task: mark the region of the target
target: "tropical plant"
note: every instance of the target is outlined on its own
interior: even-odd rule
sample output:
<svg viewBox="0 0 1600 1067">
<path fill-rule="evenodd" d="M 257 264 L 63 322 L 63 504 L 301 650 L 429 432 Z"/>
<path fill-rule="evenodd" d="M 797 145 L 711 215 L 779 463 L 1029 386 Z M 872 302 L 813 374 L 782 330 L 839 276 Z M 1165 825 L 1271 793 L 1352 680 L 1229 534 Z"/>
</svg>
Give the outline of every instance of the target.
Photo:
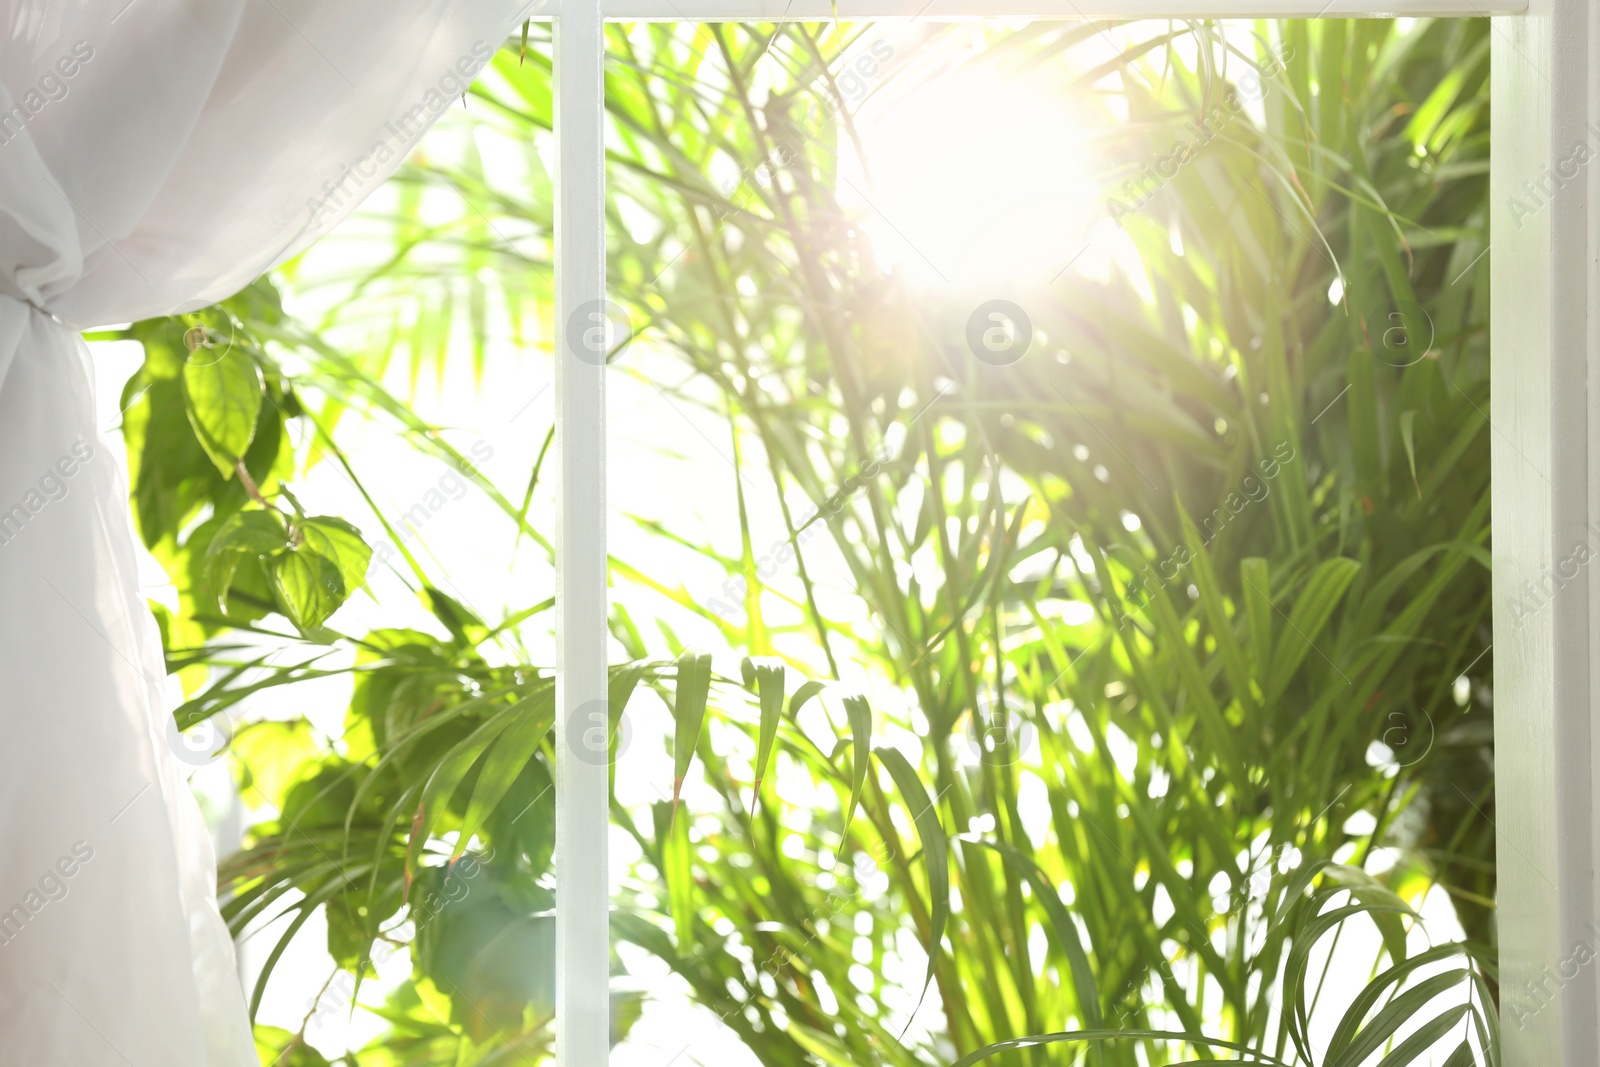
<svg viewBox="0 0 1600 1067">
<path fill-rule="evenodd" d="M 1372 21 L 1256 24 L 1254 38 L 1209 22 L 1120 28 L 1068 25 L 922 28 L 865 84 L 879 39 L 863 26 L 638 26 L 610 28 L 611 280 L 637 335 L 615 365 L 730 437 L 738 529 L 695 534 L 670 515 L 640 517 L 660 548 L 650 561 L 615 559 L 613 715 L 642 715 L 653 689 L 674 723 L 672 796 L 612 810 L 640 856 L 617 904 L 616 937 L 665 961 L 764 1064 L 1171 1062 L 1241 1055 L 1272 1063 L 1405 1063 L 1435 1046 L 1456 1062 L 1495 1061 L 1488 663 L 1487 23 Z M 323 553 L 287 487 L 293 463 L 203 412 L 203 389 L 166 390 L 164 404 L 188 403 L 195 437 L 178 506 L 152 460 L 135 472 L 142 530 L 187 597 L 166 628 L 174 669 L 213 671 L 180 722 L 325 672 L 315 661 L 262 672 L 267 656 L 216 634 L 253 629 L 273 609 L 300 630 L 257 639 L 354 651 L 355 690 L 341 744 L 316 751 L 299 724 L 249 726 L 237 747 L 279 812 L 224 869 L 230 915 L 241 929 L 279 907 L 295 918 L 276 950 L 321 906 L 335 963 L 360 977 L 410 921 L 415 978 L 383 1010 L 393 1032 L 349 1063 L 496 1062 L 548 1050 L 550 861 L 551 681 L 518 634 L 545 625 L 545 600 L 490 625 L 407 562 L 437 628 L 339 635 L 328 616 L 361 577 L 335 537 Z M 381 383 L 439 366 L 464 338 L 481 368 L 496 322 L 532 345 L 547 336 L 550 185 L 537 150 L 551 118 L 548 43 L 535 29 L 474 92 L 456 157 L 430 152 L 403 171 L 387 256 L 314 329 L 285 319 L 262 297 L 223 310 L 268 382 L 331 451 L 342 411 L 390 420 L 435 454 L 465 460 Z M 1071 98 L 1103 133 L 1108 215 L 1136 254 L 1102 276 L 1072 273 L 1006 294 L 1029 317 L 1036 345 L 1003 367 L 968 342 L 967 315 L 988 293 L 918 290 L 876 257 L 841 154 L 867 154 L 855 119 L 874 99 L 992 68 Z M 1361 988 L 1327 988 L 1337 939 L 1364 923 L 1382 940 Z M 1468 943 L 1421 947 L 1416 907 L 1435 885 L 1450 893 Z M 140 324 L 149 381 L 170 381 L 179 324 Z M 711 563 L 728 581 L 718 597 L 663 579 L 673 558 Z M 518 506 L 487 483 L 516 537 L 537 535 L 536 464 Z M 523 154 L 514 181 L 485 165 L 480 145 L 498 138 Z M 461 198 L 454 222 L 423 224 L 420 203 L 438 192 Z M 311 545 L 324 586 L 278 574 Z M 684 649 L 687 626 L 723 641 L 711 661 Z M 268 360 L 275 345 L 310 363 L 290 381 Z M 297 1035 L 278 1033 L 268 1055 L 312 1055 Z M 618 1036 L 638 1003 L 618 996 Z"/>
<path fill-rule="evenodd" d="M 617 168 L 619 192 L 670 220 L 647 247 L 615 238 L 614 276 L 659 279 L 637 297 L 652 330 L 732 407 L 777 490 L 819 502 L 888 452 L 881 471 L 825 518 L 873 625 L 828 621 L 802 568 L 795 597 L 833 659 L 873 664 L 884 696 L 877 713 L 931 786 L 894 797 L 870 774 L 863 820 L 745 816 L 740 762 L 702 750 L 725 809 L 701 831 L 720 855 L 694 864 L 695 915 L 706 925 L 692 938 L 674 902 L 679 968 L 730 1021 L 753 1005 L 763 1020 L 734 1026 L 767 1062 L 923 1061 L 896 1042 L 912 1004 L 894 1004 L 896 946 L 908 919 L 935 950 L 929 967 L 943 1011 L 931 1047 L 962 1056 L 1015 1035 L 1103 1024 L 1220 1034 L 1257 1050 L 1317 1059 L 1275 1009 L 1303 991 L 1269 980 L 1308 945 L 1274 915 L 1297 898 L 1296 874 L 1339 859 L 1361 865 L 1384 839 L 1415 847 L 1385 881 L 1414 899 L 1420 883 L 1464 873 L 1463 916 L 1485 938 L 1487 823 L 1486 707 L 1462 714 L 1451 693 L 1486 644 L 1488 507 L 1484 274 L 1470 274 L 1482 250 L 1487 38 L 1481 24 L 1437 23 L 1402 32 L 1384 22 L 1263 27 L 1253 56 L 1204 23 L 1138 34 L 1116 61 L 1129 159 L 1157 160 L 1182 122 L 1211 119 L 1211 137 L 1191 136 L 1179 175 L 1135 211 L 1113 203 L 1147 274 L 1104 282 L 1068 274 L 1051 290 L 1009 292 L 1050 347 L 1009 366 L 992 367 L 937 305 L 873 268 L 856 210 L 830 176 L 847 121 L 806 130 L 800 92 L 753 98 L 756 67 L 769 52 L 785 60 L 797 84 L 830 94 L 809 30 L 769 37 L 711 26 L 702 36 L 734 106 L 706 108 L 674 81 L 676 37 L 656 30 L 650 55 L 632 34 L 612 107 L 634 165 Z M 1085 92 L 1108 68 L 1070 59 L 1094 28 L 1037 25 L 1020 32 L 946 30 L 913 47 L 919 79 L 958 78 L 968 64 L 1059 65 L 1058 92 Z M 810 933 L 804 921 L 833 896 L 798 857 L 829 868 L 875 849 L 902 857 L 910 823 L 927 849 L 926 794 L 954 833 L 950 873 L 890 863 L 885 897 L 862 906 L 872 931 Z M 727 570 L 743 579 L 747 623 L 733 639 L 756 653 L 780 650 L 762 610 L 787 590 L 764 591 L 747 527 Z M 1217 118 L 1240 110 L 1223 75 L 1230 62 L 1272 82 L 1263 126 Z M 813 781 L 855 795 L 825 738 L 797 724 L 816 746 L 803 763 Z M 720 152 L 757 177 L 720 198 L 704 179 Z M 801 957 L 771 983 L 750 975 L 744 947 L 759 961 L 787 951 Z M 1053 895 L 1064 885 L 1082 931 L 1053 920 Z M 664 841 L 640 841 L 658 871 L 671 871 Z M 963 313 L 988 294 L 938 294 Z M 1383 923 L 1394 963 L 1404 959 L 1397 923 Z M 1180 40 L 1201 56 L 1188 70 L 1172 58 Z M 1141 72 L 1138 57 L 1162 50 L 1166 64 Z M 1076 604 L 1093 605 L 1095 618 L 1068 623 Z M 756 879 L 729 878 L 748 854 Z M 1050 813 L 1030 830 L 1026 807 Z"/>
</svg>

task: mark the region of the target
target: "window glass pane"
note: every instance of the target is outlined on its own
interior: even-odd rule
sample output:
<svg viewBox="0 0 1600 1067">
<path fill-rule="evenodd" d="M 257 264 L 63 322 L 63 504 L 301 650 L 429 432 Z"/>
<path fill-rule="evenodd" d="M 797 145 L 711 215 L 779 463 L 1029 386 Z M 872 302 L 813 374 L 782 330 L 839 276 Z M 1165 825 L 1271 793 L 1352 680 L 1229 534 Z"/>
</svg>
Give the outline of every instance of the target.
<svg viewBox="0 0 1600 1067">
<path fill-rule="evenodd" d="M 1121 1038 L 1102 1045 L 1107 1062 L 1159 1062 L 1203 1055 L 1199 1034 L 1273 1052 L 1290 1046 L 1282 1004 L 1304 994 L 1317 1048 L 1390 949 L 1489 933 L 1492 842 L 1483 815 L 1487 572 L 1472 560 L 1488 529 L 1485 310 L 1486 24 L 1405 22 L 964 24 L 615 25 L 609 39 L 610 291 L 632 339 L 613 364 L 611 490 L 618 656 L 663 665 L 627 707 L 632 741 L 618 764 L 615 864 L 618 962 L 650 994 L 618 1063 L 949 1063 L 994 1041 L 1095 1027 L 1188 1032 L 1190 1041 Z M 1319 890 L 1357 883 L 1365 905 L 1407 900 L 1426 921 L 1352 918 L 1329 962 L 1330 931 L 1305 974 L 1280 972 L 1311 913 L 1271 922 L 1315 874 Z M 999 1055 L 1005 1063 L 1079 1063 L 1081 1043 Z M 1459 980 L 1407 1020 L 1412 1028 L 1475 995 Z M 702 722 L 696 668 L 691 651 L 710 655 L 710 700 Z M 1436 558 L 1451 578 L 1423 578 L 1420 559 Z"/>
<path fill-rule="evenodd" d="M 548 735 L 553 681 L 555 565 L 548 443 L 553 420 L 549 26 L 532 26 L 524 64 L 520 40 L 483 42 L 346 168 L 348 179 L 305 208 L 312 220 L 370 192 L 361 208 L 303 256 L 216 309 L 143 324 L 99 354 L 107 374 L 139 369 L 125 392 L 107 388 L 103 425 L 120 425 L 130 450 L 139 528 L 168 584 L 153 582 L 171 663 L 194 709 L 212 710 L 226 755 L 203 730 L 173 741 L 214 824 L 225 912 L 236 927 L 247 996 L 265 976 L 255 1020 L 264 1063 L 485 1063 L 497 1056 L 541 1062 L 553 1046 L 553 739 Z M 225 478 L 191 414 L 208 368 L 255 367 L 263 388 L 242 477 Z M 299 576 L 281 549 L 346 560 L 352 570 Z M 256 524 L 222 537 L 236 513 L 279 524 L 277 550 Z M 392 180 L 370 189 L 365 174 L 396 155 L 407 159 Z M 466 97 L 459 73 L 494 61 Z M 287 597 L 299 591 L 310 605 L 297 615 Z M 419 138 L 421 113 L 438 122 Z"/>
<path fill-rule="evenodd" d="M 1100 1041 L 1105 1064 L 1181 1063 L 1223 1039 L 1288 1060 L 1302 1040 L 1320 1062 L 1351 999 L 1402 950 L 1494 938 L 1488 603 L 1487 22 L 1360 22 L 639 24 L 607 28 L 608 304 L 576 325 L 608 372 L 613 723 L 598 731 L 612 770 L 613 1060 L 618 1064 L 951 1064 L 998 1041 L 1097 1028 L 1185 1033 Z M 239 809 L 223 774 L 215 784 L 219 843 L 231 905 L 252 929 L 242 967 L 252 983 L 300 910 L 257 1017 L 270 1059 L 295 1042 L 363 1064 L 546 1062 L 553 1042 L 554 740 L 542 732 L 554 662 L 553 339 L 552 204 L 550 28 L 534 23 L 415 146 L 401 172 L 325 242 L 211 318 L 161 326 L 142 351 L 158 371 L 192 328 L 201 353 L 243 337 L 292 387 L 278 393 L 293 459 L 260 485 L 277 507 L 350 520 L 373 553 L 366 586 L 301 635 L 241 569 L 232 611 L 256 629 L 203 630 L 209 512 L 192 510 L 152 552 L 166 568 L 170 652 L 211 638 L 215 696 L 275 680 L 230 706 Z M 187 419 L 171 375 L 147 394 L 124 393 L 133 450 Z M 1482 996 L 1456 975 L 1371 1038 L 1380 1047 Z M 996 1052 L 1000 1065 L 1085 1063 L 1082 1041 Z M 1481 1040 L 1472 1015 L 1441 1025 L 1431 1062 Z M 136 503 L 155 517 L 174 493 L 136 465 Z M 1446 954 L 1403 976 L 1401 991 L 1435 975 L 1483 966 Z M 1316 910 L 1393 908 L 1318 930 Z M 267 886 L 279 893 L 258 921 L 242 908 Z M 1536 591 L 1515 612 L 1549 611 L 1552 592 Z M 1287 1025 L 1302 997 L 1310 1032 Z"/>
</svg>

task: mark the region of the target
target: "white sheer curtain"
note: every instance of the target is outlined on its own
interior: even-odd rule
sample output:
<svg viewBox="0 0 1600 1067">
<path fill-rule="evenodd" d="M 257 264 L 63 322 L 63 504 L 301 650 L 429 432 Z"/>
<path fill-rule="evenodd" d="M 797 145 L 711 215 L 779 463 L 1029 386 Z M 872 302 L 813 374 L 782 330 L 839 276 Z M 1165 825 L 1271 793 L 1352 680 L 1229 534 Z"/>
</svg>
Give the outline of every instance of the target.
<svg viewBox="0 0 1600 1067">
<path fill-rule="evenodd" d="M 522 0 L 0 0 L 0 1064 L 33 1067 L 255 1065 L 230 938 L 215 907 L 213 855 L 195 804 L 165 739 L 168 718 L 159 635 L 138 590 L 124 474 L 99 444 L 81 329 L 199 307 L 231 294 L 330 227 L 397 166 L 424 127 L 451 105 L 530 5 Z"/>
</svg>

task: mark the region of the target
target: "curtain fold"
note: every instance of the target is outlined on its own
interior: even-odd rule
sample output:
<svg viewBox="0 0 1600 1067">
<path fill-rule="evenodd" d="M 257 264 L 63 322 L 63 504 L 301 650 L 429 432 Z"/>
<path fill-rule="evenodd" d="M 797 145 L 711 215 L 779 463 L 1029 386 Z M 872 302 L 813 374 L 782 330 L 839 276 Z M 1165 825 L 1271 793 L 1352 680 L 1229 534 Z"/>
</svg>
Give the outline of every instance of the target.
<svg viewBox="0 0 1600 1067">
<path fill-rule="evenodd" d="M 215 901 L 215 862 L 203 822 L 167 740 L 170 709 L 158 631 L 139 591 L 125 474 L 99 439 L 86 349 L 77 330 L 202 307 L 233 293 L 331 228 L 392 172 L 430 124 L 460 97 L 530 5 L 518 0 L 0 0 L 0 728 L 0 1064 L 33 1067 L 243 1067 L 257 1063 L 228 935 Z"/>
</svg>

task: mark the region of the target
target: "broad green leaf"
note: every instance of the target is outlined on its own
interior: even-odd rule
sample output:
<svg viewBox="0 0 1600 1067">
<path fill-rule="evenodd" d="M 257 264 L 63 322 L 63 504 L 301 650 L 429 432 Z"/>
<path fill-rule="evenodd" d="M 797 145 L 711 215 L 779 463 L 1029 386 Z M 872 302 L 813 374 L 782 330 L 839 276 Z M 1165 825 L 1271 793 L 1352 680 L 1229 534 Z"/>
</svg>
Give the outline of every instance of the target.
<svg viewBox="0 0 1600 1067">
<path fill-rule="evenodd" d="M 851 795 L 848 806 L 845 812 L 841 837 L 847 836 L 856 809 L 859 804 L 870 761 L 872 716 L 870 706 L 864 696 L 853 695 L 844 698 L 843 703 L 851 731 L 853 745 Z"/>
<path fill-rule="evenodd" d="M 1470 978 L 1470 972 L 1464 969 L 1456 969 L 1427 977 L 1395 998 L 1380 1012 L 1363 1026 L 1355 1038 L 1346 1046 L 1336 1051 L 1330 1044 L 1326 1067 L 1356 1067 L 1392 1040 L 1401 1027 L 1416 1019 L 1431 1001 L 1458 986 L 1464 987 Z"/>
<path fill-rule="evenodd" d="M 235 733 L 229 749 L 236 760 L 242 790 L 249 791 L 257 798 L 282 809 L 286 791 L 304 765 L 318 756 L 320 751 L 309 722 L 304 719 L 270 720 L 247 724 Z"/>
<path fill-rule="evenodd" d="M 337 565 L 303 546 L 272 558 L 268 566 L 268 573 L 290 621 L 304 632 L 320 626 L 346 599 L 345 586 Z"/>
<path fill-rule="evenodd" d="M 275 511 L 251 509 L 237 512 L 227 520 L 214 536 L 207 551 L 205 566 L 205 580 L 220 610 L 225 611 L 226 598 L 241 559 L 250 557 L 265 558 L 287 551 L 290 547 L 283 521 Z"/>
<path fill-rule="evenodd" d="M 1422 498 L 1422 491 L 1417 476 L 1415 438 L 1415 425 L 1416 413 L 1413 409 L 1401 413 L 1399 420 L 1402 442 L 1407 458 L 1411 476 L 1418 499 Z"/>
<path fill-rule="evenodd" d="M 1022 873 L 1032 888 L 1034 895 L 1049 919 L 1048 933 L 1068 960 L 1079 1014 L 1090 1029 L 1098 1029 L 1102 1021 L 1097 983 L 1076 926 L 1061 899 L 1059 891 L 1032 858 L 1009 844 L 977 838 L 976 843 L 996 851 L 1011 865 Z"/>
<path fill-rule="evenodd" d="M 1325 911 L 1317 912 L 1296 927 L 1284 970 L 1283 983 L 1290 1009 L 1284 1016 L 1285 1027 L 1302 1058 L 1315 1063 L 1310 1043 L 1310 1018 L 1307 974 L 1312 953 L 1319 940 L 1353 917 L 1388 912 L 1414 918 L 1415 912 L 1406 905 L 1370 904 L 1365 902 L 1335 907 Z M 1312 908 L 1323 906 L 1340 890 L 1320 892 L 1312 901 Z"/>
<path fill-rule="evenodd" d="M 797 719 L 802 707 L 825 688 L 825 683 L 817 680 L 808 680 L 796 690 L 790 701 L 789 712 L 789 717 L 792 721 Z"/>
<path fill-rule="evenodd" d="M 693 922 L 696 911 L 694 882 L 688 820 L 677 821 L 674 808 L 658 803 L 652 806 L 658 843 L 661 849 L 662 875 L 667 885 L 668 907 L 673 920 L 677 952 L 687 954 L 693 945 Z"/>
<path fill-rule="evenodd" d="M 620 722 L 635 689 L 651 668 L 641 663 L 613 669 L 608 680 L 608 737 L 615 740 L 619 737 Z M 614 790 L 618 761 L 615 757 L 609 759 L 608 787 Z"/>
<path fill-rule="evenodd" d="M 263 1067 L 328 1067 L 328 1060 L 313 1047 L 296 1035 L 278 1027 L 259 1025 L 254 1027 L 254 1038 L 256 1050 Z"/>
<path fill-rule="evenodd" d="M 1410 910 L 1406 902 L 1389 888 L 1360 868 L 1335 863 L 1327 865 L 1323 872 L 1327 881 L 1347 889 L 1363 903 L 1397 909 L 1397 911 L 1374 911 L 1371 917 L 1378 926 L 1386 947 L 1396 963 L 1404 962 L 1407 954 L 1405 930 L 1401 914 Z"/>
<path fill-rule="evenodd" d="M 928 964 L 923 988 L 919 997 L 919 1006 L 933 980 L 950 911 L 950 889 L 946 837 L 933 800 L 928 795 L 916 773 L 903 754 L 893 748 L 881 747 L 875 750 L 879 760 L 889 771 L 917 829 L 921 844 L 930 900 L 930 927 L 927 947 Z"/>
<path fill-rule="evenodd" d="M 786 682 L 786 669 L 781 663 L 754 665 L 753 674 L 757 684 L 760 706 L 760 721 L 758 751 L 755 767 L 751 803 L 751 810 L 753 814 L 772 753 L 784 702 Z"/>
<path fill-rule="evenodd" d="M 197 438 L 224 478 L 232 476 L 238 463 L 249 450 L 263 399 L 263 387 L 260 371 L 253 359 L 240 350 L 230 349 L 220 358 L 208 359 L 212 349 L 200 349 L 183 366 L 182 377 L 188 417 Z"/>
<path fill-rule="evenodd" d="M 1379 1061 L 1378 1067 L 1405 1067 L 1437 1043 L 1450 1035 L 1473 1008 L 1471 1004 L 1460 1004 L 1446 1010 L 1421 1026 Z"/>
<path fill-rule="evenodd" d="M 1379 974 L 1366 984 L 1350 1003 L 1326 1046 L 1326 1062 L 1330 1065 L 1340 1061 L 1351 1042 L 1367 1021 L 1367 1016 L 1378 1003 L 1385 998 L 1390 989 L 1421 968 L 1467 953 L 1460 943 L 1448 943 L 1425 950 L 1398 963 Z"/>
<path fill-rule="evenodd" d="M 554 688 L 552 684 L 518 701 L 509 712 L 515 718 L 490 751 L 474 786 L 455 848 L 451 860 L 461 855 L 472 837 L 498 805 L 552 728 L 554 720 Z"/>
<path fill-rule="evenodd" d="M 281 543 L 276 553 L 265 559 L 268 575 L 289 619 L 303 631 L 314 630 L 330 617 L 364 581 L 371 552 L 354 526 L 336 517 L 322 516 L 302 520 L 295 528 L 299 541 L 286 551 Z M 239 516 L 260 516 L 234 534 L 228 526 L 218 533 L 218 543 L 227 534 L 234 549 L 213 547 L 214 552 L 222 551 L 215 571 L 218 581 L 230 581 L 240 553 L 266 547 L 271 541 L 271 526 L 281 521 L 268 512 L 241 512 Z"/>
<path fill-rule="evenodd" d="M 414 866 L 446 806 L 469 771 L 490 744 L 500 737 L 505 730 L 521 717 L 511 714 L 516 709 L 508 709 L 481 725 L 451 748 L 433 769 L 424 788 L 408 847 L 408 871 Z"/>
<path fill-rule="evenodd" d="M 485 640 L 489 631 L 488 626 L 471 610 L 454 598 L 431 586 L 425 586 L 423 590 L 423 600 L 428 609 L 447 629 L 460 647 L 465 648 L 475 646 Z"/>
<path fill-rule="evenodd" d="M 1287 629 L 1276 644 L 1268 691 L 1269 699 L 1274 699 L 1287 685 L 1294 673 L 1316 645 L 1323 629 L 1361 566 L 1356 560 L 1345 557 L 1335 557 L 1323 561 L 1313 572 L 1287 616 Z"/>
<path fill-rule="evenodd" d="M 345 598 L 364 584 L 372 552 L 357 528 L 339 517 L 319 516 L 302 520 L 296 525 L 304 540 L 304 548 L 309 549 L 333 564 L 341 576 Z"/>
<path fill-rule="evenodd" d="M 250 509 L 237 512 L 227 520 L 214 537 L 209 548 L 210 552 L 234 551 L 257 555 L 268 555 L 288 548 L 287 535 L 282 517 L 275 511 Z"/>
<path fill-rule="evenodd" d="M 711 657 L 707 654 L 686 653 L 678 659 L 676 685 L 673 710 L 675 723 L 673 809 L 675 814 L 684 781 L 700 736 L 708 698 L 711 674 Z"/>
<path fill-rule="evenodd" d="M 1432 88 L 1424 102 L 1416 108 L 1405 129 L 1404 136 L 1420 148 L 1428 143 L 1433 133 L 1455 102 L 1467 71 L 1464 67 L 1456 67 L 1449 70 L 1441 80 Z"/>
</svg>

